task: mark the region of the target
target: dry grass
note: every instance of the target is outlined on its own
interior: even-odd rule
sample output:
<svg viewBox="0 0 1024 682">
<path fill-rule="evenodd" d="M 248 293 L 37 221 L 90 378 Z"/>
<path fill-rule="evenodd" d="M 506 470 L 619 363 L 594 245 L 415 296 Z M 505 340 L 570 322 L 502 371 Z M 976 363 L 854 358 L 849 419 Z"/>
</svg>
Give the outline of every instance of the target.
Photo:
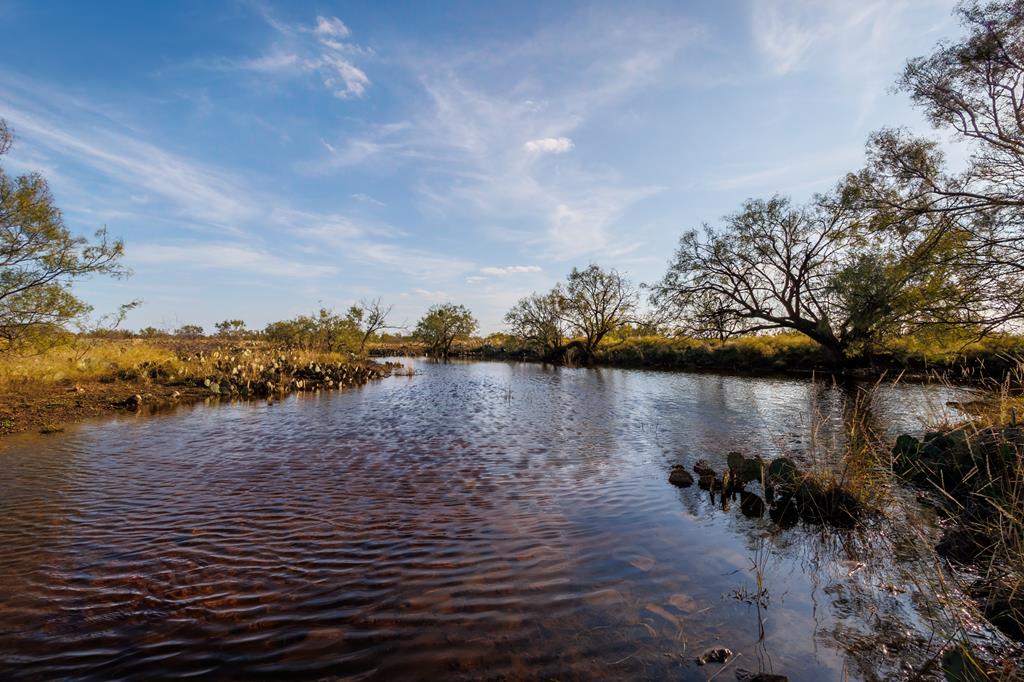
<svg viewBox="0 0 1024 682">
<path fill-rule="evenodd" d="M 81 382 L 99 380 L 116 372 L 149 363 L 176 366 L 181 365 L 176 353 L 168 348 L 136 340 L 113 341 L 103 340 L 65 345 L 35 354 L 22 355 L 12 354 L 0 356 L 0 390 L 6 390 L 14 386 L 34 383 Z"/>
<path fill-rule="evenodd" d="M 295 391 L 312 391 L 357 385 L 389 373 L 390 367 L 339 353 L 283 350 L 258 340 L 168 339 L 83 339 L 33 355 L 0 355 L 0 435 L 35 430 L 45 433 L 57 432 L 62 424 L 100 415 L 112 409 L 137 409 L 213 397 L 223 399 L 276 397 Z"/>
<path fill-rule="evenodd" d="M 985 398 L 963 405 L 973 416 L 960 424 L 937 421 L 931 425 L 933 431 L 920 441 L 904 435 L 883 464 L 929 497 L 945 519 L 943 535 L 938 543 L 923 541 L 927 560 L 937 566 L 935 590 L 952 630 L 950 656 L 962 679 L 1020 679 L 1020 650 L 1013 656 L 1007 647 L 989 643 L 979 649 L 978 622 L 986 619 L 1019 645 L 1024 642 L 1024 426 L 1021 422 L 1024 404 L 1020 389 L 1023 377 L 1018 359 L 1015 371 Z"/>
</svg>

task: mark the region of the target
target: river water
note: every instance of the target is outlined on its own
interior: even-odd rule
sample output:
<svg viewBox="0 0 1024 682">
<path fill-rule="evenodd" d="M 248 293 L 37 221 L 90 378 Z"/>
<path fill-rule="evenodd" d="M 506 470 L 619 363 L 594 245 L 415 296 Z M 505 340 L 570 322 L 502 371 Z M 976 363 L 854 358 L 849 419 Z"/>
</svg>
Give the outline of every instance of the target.
<svg viewBox="0 0 1024 682">
<path fill-rule="evenodd" d="M 843 446 L 844 426 L 858 410 L 883 434 L 922 431 L 925 421 L 949 414 L 950 388 L 917 385 L 881 386 L 866 407 L 851 408 L 852 389 L 820 381 L 480 362 L 441 364 L 415 360 L 416 373 L 341 392 L 298 396 L 277 402 L 189 406 L 153 416 L 128 416 L 83 424 L 58 435 L 14 437 L 0 443 L 0 679 L 218 677 L 222 678 L 509 679 L 734 679 L 736 669 L 772 671 L 798 679 L 888 679 L 919 665 L 929 646 L 928 600 L 913 583 L 918 569 L 899 560 L 899 544 L 884 525 L 840 532 L 801 525 L 786 528 L 697 488 L 678 489 L 666 483 L 670 465 L 705 459 L 721 469 L 730 450 L 821 463 Z M 695 664 L 697 654 L 716 645 L 735 652 L 729 667 Z"/>
</svg>

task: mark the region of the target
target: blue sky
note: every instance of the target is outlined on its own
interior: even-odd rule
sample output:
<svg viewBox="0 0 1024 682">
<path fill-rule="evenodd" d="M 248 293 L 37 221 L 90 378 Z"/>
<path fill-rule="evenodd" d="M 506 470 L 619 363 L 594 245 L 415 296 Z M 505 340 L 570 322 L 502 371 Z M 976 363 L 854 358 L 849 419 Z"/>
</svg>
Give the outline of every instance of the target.
<svg viewBox="0 0 1024 682">
<path fill-rule="evenodd" d="M 747 197 L 783 193 L 802 200 L 860 166 L 867 133 L 887 124 L 929 131 L 922 117 L 891 86 L 904 61 L 956 32 L 951 1 L 748 0 L 735 2 L 596 3 L 222 2 L 77 2 L 0 0 L 0 114 L 16 129 L 16 146 L 3 163 L 10 173 L 38 171 L 46 176 L 72 230 L 85 234 L 103 225 L 125 240 L 131 279 L 86 281 L 77 290 L 103 312 L 136 297 L 144 301 L 127 325 L 168 327 L 240 317 L 252 326 L 377 295 L 395 306 L 395 321 L 413 323 L 430 304 L 450 300 L 470 306 L 486 332 L 501 330 L 503 312 L 521 296 L 548 288 L 574 267 L 593 262 L 618 268 L 638 282 L 659 279 L 680 233 L 731 212 Z"/>
</svg>

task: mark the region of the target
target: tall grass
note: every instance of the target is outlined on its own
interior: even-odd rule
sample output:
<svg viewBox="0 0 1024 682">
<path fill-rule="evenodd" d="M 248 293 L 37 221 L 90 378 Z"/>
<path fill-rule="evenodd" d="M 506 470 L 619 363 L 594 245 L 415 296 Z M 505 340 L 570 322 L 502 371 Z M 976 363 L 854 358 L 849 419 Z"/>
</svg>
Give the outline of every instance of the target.
<svg viewBox="0 0 1024 682">
<path fill-rule="evenodd" d="M 933 430 L 920 441 L 904 435 L 880 463 L 915 488 L 937 509 L 944 520 L 942 536 L 937 543 L 918 528 L 925 557 L 936 566 L 933 589 L 952 633 L 944 666 L 950 679 L 1021 679 L 1021 653 L 1024 642 L 1024 430 L 1020 421 L 1024 402 L 1020 390 L 1024 380 L 1019 359 L 1007 356 L 1006 363 L 1017 363 L 1005 380 L 984 398 L 963 405 L 973 416 L 956 424 L 936 419 L 929 427 Z M 992 638 L 979 637 L 979 623 L 987 620 L 1018 645 L 1015 655 Z M 896 497 L 905 504 L 917 504 L 913 497 Z"/>
<path fill-rule="evenodd" d="M 8 390 L 17 385 L 64 382 L 79 382 L 99 380 L 122 370 L 141 366 L 146 363 L 165 365 L 181 368 L 182 364 L 176 353 L 167 348 L 136 340 L 113 341 L 103 340 L 87 344 L 67 344 L 31 354 L 8 353 L 0 356 L 0 390 Z"/>
<path fill-rule="evenodd" d="M 283 375 L 290 381 L 337 379 L 334 375 L 357 362 L 347 353 L 280 349 L 264 342 L 248 341 L 232 344 L 219 340 L 215 343 L 191 343 L 170 339 L 166 341 L 133 339 L 122 340 L 90 339 L 27 355 L 13 354 L 0 355 L 0 389 L 59 383 L 131 381 L 194 384 L 209 380 L 220 383 L 226 380 L 234 385 L 245 386 L 267 381 L 280 382 Z"/>
</svg>

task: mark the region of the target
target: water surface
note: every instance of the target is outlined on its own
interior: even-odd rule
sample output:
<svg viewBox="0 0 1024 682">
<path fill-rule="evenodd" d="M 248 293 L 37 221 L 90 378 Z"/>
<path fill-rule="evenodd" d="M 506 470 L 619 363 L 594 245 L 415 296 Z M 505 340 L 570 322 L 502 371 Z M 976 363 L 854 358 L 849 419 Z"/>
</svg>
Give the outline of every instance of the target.
<svg viewBox="0 0 1024 682">
<path fill-rule="evenodd" d="M 733 669 L 772 670 L 799 679 L 872 679 L 901 674 L 927 644 L 926 611 L 890 551 L 878 552 L 882 528 L 840 533 L 799 526 L 785 529 L 696 488 L 681 490 L 666 484 L 669 466 L 704 458 L 721 467 L 729 450 L 818 461 L 840 444 L 850 415 L 849 390 L 823 382 L 604 369 L 558 369 L 535 364 L 415 362 L 418 372 L 338 393 L 298 396 L 280 402 L 188 407 L 153 417 L 128 417 L 85 424 L 59 436 L 10 438 L 0 448 L 0 677 L 18 679 L 187 677 L 254 678 L 476 679 L 709 678 L 720 666 L 698 667 L 692 659 L 705 647 L 725 645 L 739 656 L 717 679 L 732 679 Z M 881 434 L 920 430 L 954 395 L 940 386 L 883 387 L 870 404 L 870 418 Z M 892 650 L 879 655 L 878 632 Z"/>
</svg>

